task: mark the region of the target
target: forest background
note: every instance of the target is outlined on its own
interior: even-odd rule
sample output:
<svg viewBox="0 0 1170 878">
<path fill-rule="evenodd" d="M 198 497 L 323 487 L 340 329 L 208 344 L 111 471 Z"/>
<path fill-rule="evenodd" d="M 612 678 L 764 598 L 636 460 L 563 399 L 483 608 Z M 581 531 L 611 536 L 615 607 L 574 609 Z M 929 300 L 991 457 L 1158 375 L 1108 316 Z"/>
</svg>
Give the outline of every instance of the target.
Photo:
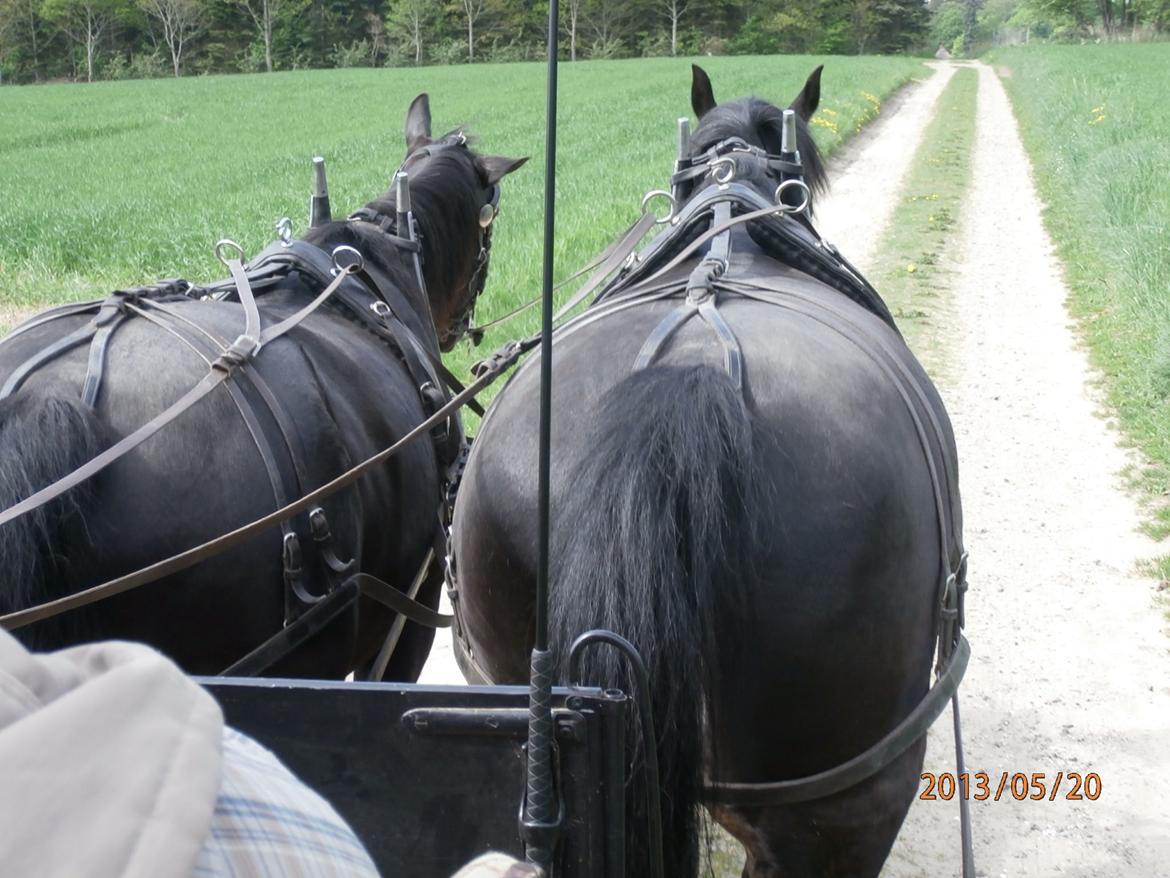
<svg viewBox="0 0 1170 878">
<path fill-rule="evenodd" d="M 0 83 L 120 79 L 315 68 L 528 61 L 543 58 L 548 0 L 0 0 Z M 561 47 L 566 60 L 683 55 L 806 53 L 829 54 L 935 53 L 972 54 L 989 45 L 1016 44 L 1037 40 L 1067 42 L 1159 39 L 1170 33 L 1170 0 L 738 0 L 565 0 L 561 4 Z"/>
</svg>

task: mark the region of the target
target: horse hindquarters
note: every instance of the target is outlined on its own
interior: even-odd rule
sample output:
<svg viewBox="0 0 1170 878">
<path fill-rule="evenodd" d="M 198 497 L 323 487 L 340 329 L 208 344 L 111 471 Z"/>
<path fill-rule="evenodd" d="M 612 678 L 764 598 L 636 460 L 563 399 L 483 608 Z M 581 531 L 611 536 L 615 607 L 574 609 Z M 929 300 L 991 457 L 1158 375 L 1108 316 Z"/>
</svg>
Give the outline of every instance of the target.
<svg viewBox="0 0 1170 878">
<path fill-rule="evenodd" d="M 110 430 L 81 399 L 24 390 L 0 402 L 0 509 L 7 509 L 89 461 L 111 444 Z M 87 569 L 85 553 L 91 550 L 84 518 L 93 487 L 85 483 L 50 502 L 0 527 L 0 615 L 69 594 Z M 77 613 L 36 624 L 16 633 L 26 644 L 41 649 L 60 647 L 80 635 Z"/>
<path fill-rule="evenodd" d="M 635 642 L 648 666 L 662 782 L 661 798 L 667 875 L 694 875 L 698 865 L 697 809 L 701 799 L 708 682 L 718 677 L 731 652 L 753 582 L 754 454 L 751 420 L 740 394 L 723 371 L 706 366 L 652 368 L 632 373 L 603 396 L 590 439 L 576 444 L 576 459 L 567 465 L 570 483 L 582 488 L 569 493 L 560 512 L 551 608 L 554 645 L 562 651 L 585 629 L 609 628 Z M 623 661 L 607 649 L 587 652 L 582 679 L 635 691 Z M 648 874 L 643 826 L 645 789 L 637 782 L 630 791 L 630 874 Z"/>
</svg>

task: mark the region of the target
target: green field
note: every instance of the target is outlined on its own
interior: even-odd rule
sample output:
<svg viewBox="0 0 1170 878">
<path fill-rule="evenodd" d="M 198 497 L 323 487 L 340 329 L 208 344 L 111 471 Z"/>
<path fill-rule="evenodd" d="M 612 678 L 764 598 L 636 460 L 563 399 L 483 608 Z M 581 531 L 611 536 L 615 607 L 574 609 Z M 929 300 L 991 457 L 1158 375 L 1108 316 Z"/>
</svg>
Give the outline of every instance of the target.
<svg viewBox="0 0 1170 878">
<path fill-rule="evenodd" d="M 1046 223 L 1055 240 L 1072 289 L 1072 303 L 1122 425 L 1153 463 L 1136 477 L 1155 502 L 1155 535 L 1170 534 L 1170 359 L 1170 107 L 1167 103 L 1167 85 L 1170 81 L 1170 44 L 1028 47 L 993 55 L 1017 111 L 1047 209 Z"/>
<path fill-rule="evenodd" d="M 429 91 L 436 130 L 468 125 L 488 152 L 534 156 L 533 162 L 505 181 L 487 294 L 477 317 L 484 321 L 539 292 L 544 132 L 544 66 L 515 64 L 412 69 L 359 69 L 0 89 L 0 326 L 32 307 L 103 294 L 115 287 L 168 275 L 207 281 L 224 273 L 211 252 L 220 237 L 234 237 L 252 254 L 273 237 L 273 221 L 286 214 L 304 231 L 312 154 L 327 156 L 335 214 L 353 210 L 382 190 L 403 154 L 402 125 L 407 104 L 420 91 Z M 665 185 L 671 169 L 675 117 L 689 112 L 690 62 L 681 58 L 564 64 L 560 74 L 557 257 L 559 273 L 566 276 L 636 217 L 643 192 Z M 787 104 L 816 64 L 825 62 L 821 109 L 814 122 L 819 141 L 830 152 L 874 115 L 876 102 L 925 68 L 912 58 L 778 57 L 703 58 L 720 99 L 754 94 Z M 539 325 L 535 313 L 487 338 L 486 347 Z M 451 359 L 460 369 L 478 357 L 462 348 Z"/>
</svg>

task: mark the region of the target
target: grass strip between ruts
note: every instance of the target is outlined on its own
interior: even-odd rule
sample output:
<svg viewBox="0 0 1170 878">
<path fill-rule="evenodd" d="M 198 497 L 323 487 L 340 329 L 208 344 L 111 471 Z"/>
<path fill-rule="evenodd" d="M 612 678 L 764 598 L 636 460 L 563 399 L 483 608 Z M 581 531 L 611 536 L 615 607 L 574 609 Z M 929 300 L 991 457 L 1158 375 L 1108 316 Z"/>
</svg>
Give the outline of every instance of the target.
<svg viewBox="0 0 1170 878">
<path fill-rule="evenodd" d="M 933 375 L 945 374 L 948 365 L 943 350 L 947 296 L 951 272 L 950 259 L 958 236 L 962 202 L 970 185 L 975 129 L 977 71 L 971 68 L 957 69 L 937 102 L 934 116 L 925 131 L 901 195 L 879 249 L 879 254 L 868 276 L 888 304 L 908 342 Z"/>
</svg>

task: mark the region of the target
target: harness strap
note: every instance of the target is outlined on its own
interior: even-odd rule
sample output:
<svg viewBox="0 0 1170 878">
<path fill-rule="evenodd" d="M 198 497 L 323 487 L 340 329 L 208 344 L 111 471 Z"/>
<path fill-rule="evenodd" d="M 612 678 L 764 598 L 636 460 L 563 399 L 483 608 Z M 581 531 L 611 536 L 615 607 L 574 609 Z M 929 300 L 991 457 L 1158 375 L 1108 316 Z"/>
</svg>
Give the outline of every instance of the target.
<svg viewBox="0 0 1170 878">
<path fill-rule="evenodd" d="M 403 614 L 399 613 L 394 620 L 366 678 L 371 681 L 380 681 L 384 678 L 386 670 L 404 630 L 407 617 Z M 403 596 L 415 601 L 419 591 L 425 582 L 437 556 L 436 549 L 433 545 L 427 552 L 409 587 Z"/>
<path fill-rule="evenodd" d="M 558 320 L 568 313 L 591 293 L 628 258 L 647 231 L 657 222 L 652 213 L 644 213 L 626 232 L 612 248 L 600 266 L 581 288 L 554 314 L 554 319 Z"/>
<path fill-rule="evenodd" d="M 715 298 L 712 294 L 699 305 L 698 311 L 703 320 L 714 330 L 724 350 L 725 369 L 736 388 L 742 392 L 743 386 L 743 353 L 734 334 L 717 307 Z"/>
<path fill-rule="evenodd" d="M 249 313 L 249 307 L 245 304 L 245 311 L 248 316 L 244 333 L 214 361 L 207 375 L 178 400 L 158 415 L 77 469 L 0 513 L 0 527 L 54 499 L 93 476 L 144 442 L 208 394 L 223 381 L 230 377 L 237 367 L 251 359 L 260 348 L 259 315 L 247 278 L 238 259 L 232 259 L 232 272 L 241 284 L 241 300 L 247 300 L 255 312 L 254 318 Z M 331 294 L 349 274 L 349 270 L 342 270 L 325 291 Z M 55 344 L 51 349 L 76 338 L 72 343 L 77 344 L 89 335 L 81 336 L 81 329 Z M 255 321 L 255 335 L 249 335 L 248 328 Z M 280 336 L 276 333 L 270 333 L 265 342 Z M 285 325 L 280 334 L 290 329 L 292 325 Z M 324 291 L 317 301 L 327 298 Z"/>
<path fill-rule="evenodd" d="M 317 504 L 325 498 L 348 486 L 416 440 L 428 434 L 432 427 L 445 420 L 473 396 L 493 381 L 535 345 L 512 343 L 499 351 L 489 360 L 475 381 L 427 419 L 417 425 L 393 444 L 363 461 L 329 482 L 287 505 L 232 531 L 119 578 L 34 607 L 0 616 L 0 627 L 12 630 L 141 586 L 192 566 L 207 558 L 241 543 L 258 533 Z M 0 524 L 12 520 L 37 505 L 35 495 L 0 515 Z M 209 380 L 222 381 L 227 373 L 213 371 L 182 399 L 209 392 L 201 389 Z M 88 477 L 92 472 L 75 479 L 80 470 L 38 494 L 54 490 L 65 481 L 71 482 L 53 497 Z M 114 455 L 91 471 L 97 471 L 119 456 Z M 183 410 L 176 404 L 170 420 Z M 101 455 L 81 470 L 87 469 L 98 463 Z"/>
<path fill-rule="evenodd" d="M 961 637 L 944 670 L 919 704 L 889 733 L 861 754 L 824 772 L 796 779 L 767 783 L 708 782 L 705 787 L 705 801 L 710 804 L 756 807 L 784 805 L 824 798 L 848 789 L 872 776 L 901 754 L 927 731 L 955 694 L 969 661 L 970 648 L 965 638 Z"/>
<path fill-rule="evenodd" d="M 111 307 L 108 303 L 103 305 L 101 310 L 94 320 L 97 329 L 91 342 L 86 372 L 81 395 L 83 403 L 91 408 L 95 407 L 102 381 L 106 356 L 110 339 L 113 333 L 126 317 L 126 313 L 117 307 Z"/>
<path fill-rule="evenodd" d="M 221 672 L 220 676 L 258 676 L 332 622 L 353 605 L 360 593 L 357 582 L 346 581 L 307 610 L 293 622 L 285 626 L 259 646 Z"/>
<path fill-rule="evenodd" d="M 243 335 L 234 344 L 246 343 L 250 341 L 254 343 L 254 349 L 252 355 L 259 350 L 261 343 L 261 323 L 259 311 L 250 283 L 241 258 L 233 258 L 226 261 L 232 277 L 235 282 L 237 294 L 245 314 L 245 327 Z"/>
<path fill-rule="evenodd" d="M 697 312 L 698 308 L 697 304 L 688 300 L 683 302 L 680 306 L 661 320 L 644 342 L 636 357 L 632 368 L 636 371 L 645 368 L 654 360 L 663 344 L 672 336 L 675 331 Z"/>
<path fill-rule="evenodd" d="M 234 368 L 244 361 L 243 357 L 236 359 L 220 358 L 206 376 L 178 400 L 154 418 L 77 469 L 0 513 L 0 527 L 56 498 L 90 478 L 144 442 L 184 412 L 229 377 Z"/>
<path fill-rule="evenodd" d="M 0 346 L 27 332 L 60 318 L 80 315 L 89 312 L 96 312 L 105 300 L 101 298 L 78 303 L 73 303 L 52 308 L 20 324 L 0 340 Z"/>
<path fill-rule="evenodd" d="M 0 399 L 5 399 L 17 391 L 30 374 L 41 366 L 62 354 L 90 340 L 97 331 L 97 324 L 93 320 L 46 347 L 28 359 L 13 371 L 0 389 Z"/>
<path fill-rule="evenodd" d="M 437 612 L 417 601 L 385 582 L 367 573 L 357 573 L 351 578 L 360 585 L 362 594 L 372 598 L 394 610 L 410 621 L 433 628 L 446 628 L 451 626 L 455 616 Z"/>
</svg>

